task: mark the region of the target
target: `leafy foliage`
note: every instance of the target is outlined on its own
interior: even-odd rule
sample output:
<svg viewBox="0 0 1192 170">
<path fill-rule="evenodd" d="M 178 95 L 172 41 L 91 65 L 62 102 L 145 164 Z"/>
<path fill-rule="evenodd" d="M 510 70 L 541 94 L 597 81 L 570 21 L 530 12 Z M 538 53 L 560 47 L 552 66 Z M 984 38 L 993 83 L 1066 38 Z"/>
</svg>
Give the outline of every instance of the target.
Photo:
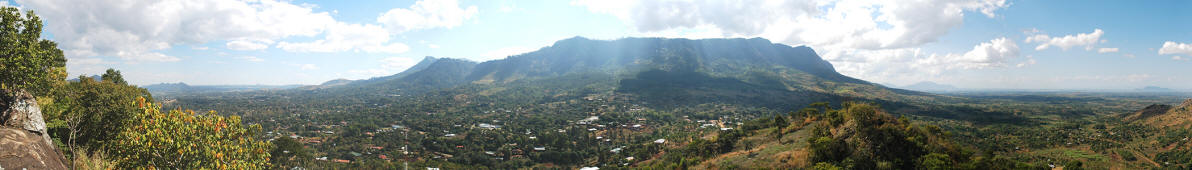
<svg viewBox="0 0 1192 170">
<path fill-rule="evenodd" d="M 46 103 L 43 108 L 51 134 L 73 148 L 85 148 L 89 151 L 94 151 L 102 148 L 117 136 L 119 129 L 125 129 L 134 123 L 130 119 L 140 110 L 135 103 L 137 98 L 145 98 L 152 101 L 152 95 L 144 89 L 124 84 L 118 84 L 108 81 L 100 82 L 84 76 L 80 76 L 78 81 L 68 83 L 60 87 L 51 90 L 50 96 L 54 101 Z"/>
<path fill-rule="evenodd" d="M 192 111 L 174 110 L 164 113 L 159 110 L 159 106 L 155 106 L 143 98 L 137 98 L 137 105 L 142 110 L 129 119 L 137 123 L 121 132 L 113 146 L 115 152 L 113 154 L 121 167 L 143 167 L 177 169 L 253 169 L 269 166 L 269 153 L 270 143 L 253 139 L 260 130 L 259 125 L 250 125 L 245 127 L 238 116 L 221 117 L 213 111 L 203 114 L 196 114 Z"/>
<path fill-rule="evenodd" d="M 101 77 L 104 82 L 110 82 L 116 84 L 123 85 L 127 85 L 127 83 L 123 78 L 123 77 L 120 72 L 120 71 L 110 68 L 101 76 Z"/>
<path fill-rule="evenodd" d="M 11 89 L 26 89 L 36 95 L 42 95 L 52 87 L 50 82 L 66 78 L 65 66 L 66 60 L 62 52 L 54 41 L 40 39 L 43 24 L 39 17 L 30 11 L 22 15 L 18 8 L 9 6 L 0 7 L 0 58 L 0 88 Z"/>
<path fill-rule="evenodd" d="M 271 160 L 271 164 L 280 167 L 285 168 L 301 166 L 302 164 L 314 158 L 311 153 L 304 148 L 303 144 L 289 137 L 278 137 L 272 141 L 273 147 L 270 152 Z"/>
</svg>

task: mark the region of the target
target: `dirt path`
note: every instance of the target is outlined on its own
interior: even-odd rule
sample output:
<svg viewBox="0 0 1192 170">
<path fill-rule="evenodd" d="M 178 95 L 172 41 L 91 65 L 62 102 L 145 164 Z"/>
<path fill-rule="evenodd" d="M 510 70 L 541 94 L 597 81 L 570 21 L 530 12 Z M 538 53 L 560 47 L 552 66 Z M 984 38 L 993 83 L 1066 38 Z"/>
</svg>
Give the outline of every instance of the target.
<svg viewBox="0 0 1192 170">
<path fill-rule="evenodd" d="M 1146 155 L 1138 152 L 1134 150 L 1129 150 L 1136 156 L 1134 157 L 1140 158 L 1146 162 L 1150 163 L 1157 167 L 1162 167 L 1161 165 L 1156 162 L 1155 162 L 1152 160 Z"/>
</svg>

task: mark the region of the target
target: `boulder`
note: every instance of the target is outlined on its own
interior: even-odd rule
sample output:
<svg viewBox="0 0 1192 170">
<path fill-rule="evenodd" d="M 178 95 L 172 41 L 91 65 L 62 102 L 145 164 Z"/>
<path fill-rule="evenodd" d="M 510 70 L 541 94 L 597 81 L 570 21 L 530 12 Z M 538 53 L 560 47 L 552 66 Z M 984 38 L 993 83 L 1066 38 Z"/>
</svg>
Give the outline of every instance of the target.
<svg viewBox="0 0 1192 170">
<path fill-rule="evenodd" d="M 55 146 L 50 138 L 40 109 L 34 97 L 28 93 L 20 90 L 15 91 L 9 90 L 0 90 L 0 169 L 67 169 L 65 157 Z"/>
<path fill-rule="evenodd" d="M 39 134 L 44 137 L 46 143 L 53 143 L 47 132 L 47 128 L 41 112 L 40 107 L 33 96 L 26 92 L 22 91 L 14 91 L 6 90 L 0 92 L 0 113 L 0 125 L 10 127 L 21 128 Z"/>
</svg>

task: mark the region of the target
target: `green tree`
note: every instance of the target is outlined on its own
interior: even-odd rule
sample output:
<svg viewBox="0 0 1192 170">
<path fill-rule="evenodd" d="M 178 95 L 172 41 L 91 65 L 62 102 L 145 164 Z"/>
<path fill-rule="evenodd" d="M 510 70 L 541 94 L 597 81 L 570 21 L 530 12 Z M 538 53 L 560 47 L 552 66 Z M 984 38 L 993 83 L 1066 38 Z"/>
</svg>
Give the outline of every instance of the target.
<svg viewBox="0 0 1192 170">
<path fill-rule="evenodd" d="M 135 126 L 130 126 L 119 134 L 113 148 L 112 155 L 121 167 L 140 167 L 174 169 L 244 169 L 268 167 L 270 154 L 268 153 L 271 143 L 254 139 L 260 129 L 259 125 L 242 126 L 239 116 L 220 117 L 213 111 L 203 114 L 196 114 L 192 111 L 173 110 L 164 113 L 151 103 L 145 101 L 145 98 L 138 98 L 136 103 L 142 111 L 135 114 L 131 120 L 136 121 Z"/>
<path fill-rule="evenodd" d="M 275 139 L 272 141 L 274 148 L 270 151 L 270 155 L 272 158 L 271 163 L 275 166 L 285 169 L 301 165 L 304 161 L 312 159 L 314 157 L 308 153 L 302 144 L 292 138 L 283 136 Z"/>
<path fill-rule="evenodd" d="M 951 160 L 948 155 L 939 153 L 933 153 L 922 156 L 919 160 L 919 164 L 918 169 L 935 170 L 941 170 L 952 169 Z"/>
<path fill-rule="evenodd" d="M 119 129 L 125 129 L 133 123 L 129 120 L 140 110 L 135 103 L 138 97 L 152 100 L 151 94 L 145 89 L 133 86 L 102 82 L 98 82 L 87 77 L 81 75 L 78 82 L 72 82 L 51 91 L 51 97 L 57 100 L 43 106 L 46 117 L 50 132 L 62 142 L 68 145 L 72 151 L 77 148 L 85 148 L 89 151 L 94 151 L 102 148 L 117 136 Z"/>
<path fill-rule="evenodd" d="M 106 71 L 101 77 L 103 82 L 110 82 L 115 84 L 126 85 L 127 85 L 127 83 L 123 78 L 120 71 L 110 68 L 106 70 Z"/>
<path fill-rule="evenodd" d="M 60 81 L 67 76 L 64 69 L 66 60 L 61 49 L 57 49 L 57 44 L 52 41 L 40 39 L 43 25 L 39 17 L 31 11 L 22 16 L 20 10 L 14 7 L 0 7 L 0 88 L 9 89 L 25 89 L 36 95 L 43 95 L 52 87 L 51 82 L 56 80 Z"/>
<path fill-rule="evenodd" d="M 790 124 L 789 123 L 783 116 L 775 116 L 772 121 L 772 125 L 770 126 L 774 127 L 783 128 Z"/>
<path fill-rule="evenodd" d="M 1063 169 L 1066 170 L 1082 170 L 1083 168 L 1083 163 L 1079 161 L 1073 160 L 1071 161 L 1069 161 L 1064 164 L 1063 165 Z"/>
<path fill-rule="evenodd" d="M 841 167 L 834 165 L 830 163 L 822 162 L 818 162 L 820 163 L 816 163 L 812 168 L 809 169 L 818 170 L 838 170 L 842 169 Z"/>
</svg>

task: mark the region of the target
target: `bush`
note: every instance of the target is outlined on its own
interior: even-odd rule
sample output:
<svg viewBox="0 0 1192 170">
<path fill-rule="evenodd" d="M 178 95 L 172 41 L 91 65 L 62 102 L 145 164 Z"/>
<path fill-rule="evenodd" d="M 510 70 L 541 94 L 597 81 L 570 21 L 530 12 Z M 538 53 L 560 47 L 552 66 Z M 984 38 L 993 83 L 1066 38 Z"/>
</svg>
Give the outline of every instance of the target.
<svg viewBox="0 0 1192 170">
<path fill-rule="evenodd" d="M 235 116 L 225 117 L 218 115 L 213 111 L 203 115 L 197 115 L 192 111 L 172 110 L 166 113 L 160 112 L 158 107 L 146 102 L 144 98 L 137 98 L 137 104 L 144 111 L 134 115 L 133 120 L 135 125 L 131 126 L 120 133 L 115 144 L 113 155 L 121 167 L 139 167 L 181 169 L 251 169 L 269 167 L 269 159 L 270 155 L 267 151 L 271 144 L 263 141 L 258 141 L 253 138 L 260 129 L 259 125 L 242 126 L 239 117 Z"/>
</svg>

